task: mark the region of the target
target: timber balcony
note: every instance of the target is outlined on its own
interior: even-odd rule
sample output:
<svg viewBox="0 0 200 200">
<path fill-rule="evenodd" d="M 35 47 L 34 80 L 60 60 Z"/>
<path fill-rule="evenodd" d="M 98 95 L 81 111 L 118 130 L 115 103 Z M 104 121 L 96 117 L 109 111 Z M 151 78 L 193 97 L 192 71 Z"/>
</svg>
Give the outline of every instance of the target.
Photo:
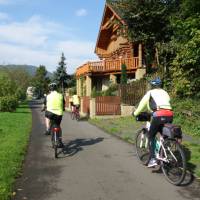
<svg viewBox="0 0 200 200">
<path fill-rule="evenodd" d="M 121 73 L 121 65 L 124 64 L 126 65 L 126 69 L 128 73 L 131 72 L 136 71 L 138 67 L 139 63 L 139 58 L 137 57 L 134 57 L 130 58 L 124 58 L 112 60 L 105 60 L 101 61 L 89 62 L 77 68 L 76 72 L 76 76 L 78 77 L 81 76 L 88 74 L 109 74 L 113 73 L 118 74 L 116 73 Z"/>
</svg>

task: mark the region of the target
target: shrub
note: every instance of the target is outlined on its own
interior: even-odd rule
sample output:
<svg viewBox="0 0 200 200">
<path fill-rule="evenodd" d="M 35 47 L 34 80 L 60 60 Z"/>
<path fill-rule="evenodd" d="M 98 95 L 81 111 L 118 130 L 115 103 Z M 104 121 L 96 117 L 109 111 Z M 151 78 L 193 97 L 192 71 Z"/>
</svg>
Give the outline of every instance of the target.
<svg viewBox="0 0 200 200">
<path fill-rule="evenodd" d="M 22 101 L 26 99 L 26 92 L 24 91 L 20 88 L 18 88 L 16 92 L 16 96 L 18 100 L 22 100 Z"/>
<path fill-rule="evenodd" d="M 102 96 L 102 92 L 101 91 L 97 91 L 95 87 L 93 87 L 91 95 L 92 98 L 94 98 L 98 96 Z"/>
<path fill-rule="evenodd" d="M 69 90 L 69 95 L 72 96 L 77 93 L 76 88 L 77 87 L 71 87 Z"/>
<path fill-rule="evenodd" d="M 108 89 L 102 92 L 102 95 L 105 96 L 117 96 L 118 92 L 118 85 L 117 84 L 114 84 L 110 85 Z"/>
<path fill-rule="evenodd" d="M 5 112 L 11 112 L 15 111 L 18 105 L 18 101 L 16 96 L 3 96 L 5 97 L 0 97 L 0 111 Z"/>
</svg>

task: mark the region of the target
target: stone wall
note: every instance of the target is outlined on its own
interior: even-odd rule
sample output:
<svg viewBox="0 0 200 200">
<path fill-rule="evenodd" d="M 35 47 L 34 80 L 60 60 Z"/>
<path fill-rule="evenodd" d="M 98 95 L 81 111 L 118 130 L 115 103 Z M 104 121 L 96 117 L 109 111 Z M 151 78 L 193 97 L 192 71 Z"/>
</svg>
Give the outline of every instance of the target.
<svg viewBox="0 0 200 200">
<path fill-rule="evenodd" d="M 133 111 L 135 110 L 135 107 L 134 106 L 122 105 L 121 106 L 121 116 L 131 116 Z"/>
</svg>

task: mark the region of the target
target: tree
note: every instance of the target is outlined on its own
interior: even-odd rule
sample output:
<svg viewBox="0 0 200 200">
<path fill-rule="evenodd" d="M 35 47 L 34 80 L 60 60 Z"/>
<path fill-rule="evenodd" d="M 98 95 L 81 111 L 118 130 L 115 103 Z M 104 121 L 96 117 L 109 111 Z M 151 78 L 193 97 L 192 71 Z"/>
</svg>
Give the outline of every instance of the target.
<svg viewBox="0 0 200 200">
<path fill-rule="evenodd" d="M 127 79 L 126 66 L 125 64 L 122 64 L 121 69 L 121 84 L 127 84 Z"/>
<path fill-rule="evenodd" d="M 149 0 L 109 0 L 108 2 L 116 9 L 126 23 L 125 27 L 122 24 L 119 34 L 125 35 L 129 40 L 131 42 L 138 43 L 142 43 L 144 47 L 145 51 L 145 62 L 148 69 L 151 65 L 155 59 L 155 55 L 157 55 L 157 64 L 159 64 L 159 60 L 158 58 L 159 54 L 157 46 L 158 43 L 163 44 L 170 41 L 172 30 L 170 24 L 170 18 L 173 13 L 178 9 L 179 0 L 155 0 L 157 1 Z"/>
<path fill-rule="evenodd" d="M 11 69 L 13 70 L 9 70 L 8 73 L 9 77 L 15 82 L 18 87 L 19 94 L 20 93 L 22 94 L 19 96 L 24 96 L 24 99 L 26 95 L 26 91 L 28 87 L 29 86 L 30 86 L 31 77 L 28 73 L 28 72 L 23 69 Z"/>
<path fill-rule="evenodd" d="M 48 85 L 50 81 L 50 80 L 47 76 L 47 71 L 45 66 L 41 65 L 40 65 L 36 71 L 35 75 L 32 80 L 32 83 L 35 88 L 36 86 L 36 90 L 37 92 L 40 96 L 42 95 L 48 91 Z"/>
<path fill-rule="evenodd" d="M 61 89 L 63 94 L 64 94 L 65 88 L 67 87 L 69 79 L 69 76 L 66 71 L 66 67 L 64 66 L 66 66 L 65 61 L 66 59 L 63 52 L 61 56 L 61 62 L 60 60 L 59 65 L 55 73 L 54 74 L 54 79 L 57 83 Z"/>
<path fill-rule="evenodd" d="M 199 52 L 200 46 L 200 2 L 195 0 L 182 0 L 181 9 L 180 13 L 172 19 L 172 24 L 174 32 L 173 33 L 172 43 L 173 43 L 176 54 L 173 60 L 171 70 L 173 87 L 172 90 L 174 94 L 180 97 L 189 97 L 200 96 L 200 50 Z"/>
</svg>

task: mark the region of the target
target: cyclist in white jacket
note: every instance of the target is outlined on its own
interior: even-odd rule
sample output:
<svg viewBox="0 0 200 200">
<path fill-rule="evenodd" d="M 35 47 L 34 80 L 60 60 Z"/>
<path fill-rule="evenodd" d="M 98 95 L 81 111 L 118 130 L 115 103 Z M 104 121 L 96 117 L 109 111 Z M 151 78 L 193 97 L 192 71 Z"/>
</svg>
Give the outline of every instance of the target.
<svg viewBox="0 0 200 200">
<path fill-rule="evenodd" d="M 139 104 L 138 108 L 135 110 L 134 115 L 135 116 L 139 115 L 142 111 L 146 109 L 152 112 L 152 117 L 151 124 L 149 132 L 149 138 L 150 154 L 150 158 L 151 158 L 148 164 L 148 167 L 152 167 L 157 165 L 157 162 L 155 156 L 154 143 L 156 134 L 161 131 L 162 128 L 165 123 L 172 123 L 173 119 L 173 115 L 172 108 L 170 104 L 170 98 L 168 94 L 165 90 L 161 89 L 162 82 L 159 77 L 150 82 L 152 89 L 147 92 L 142 99 Z"/>
</svg>

